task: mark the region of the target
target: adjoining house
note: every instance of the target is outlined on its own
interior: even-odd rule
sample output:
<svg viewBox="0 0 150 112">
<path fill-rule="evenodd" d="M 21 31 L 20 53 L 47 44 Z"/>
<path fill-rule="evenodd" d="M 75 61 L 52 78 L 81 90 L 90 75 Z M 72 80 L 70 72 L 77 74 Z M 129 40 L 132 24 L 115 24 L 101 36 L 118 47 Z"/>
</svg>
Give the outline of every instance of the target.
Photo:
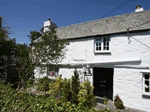
<svg viewBox="0 0 150 112">
<path fill-rule="evenodd" d="M 66 58 L 59 65 L 58 74 L 62 74 L 62 78 L 70 78 L 73 74 L 75 67 L 79 71 L 80 75 L 80 80 L 83 81 L 88 79 L 94 87 L 94 94 L 101 97 L 105 96 L 110 99 L 114 101 L 114 96 L 118 94 L 124 103 L 125 106 L 142 110 L 146 111 L 150 111 L 150 68 L 149 70 L 150 64 L 150 10 L 143 11 L 143 8 L 138 7 L 134 12 L 127 14 L 120 15 L 96 20 L 78 24 L 57 28 L 56 29 L 58 37 L 62 39 L 69 39 L 69 44 L 67 47 L 68 51 L 66 53 Z M 50 26 L 51 21 L 48 20 L 44 26 L 48 23 Z M 41 39 L 39 38 L 34 41 L 35 43 Z"/>
</svg>

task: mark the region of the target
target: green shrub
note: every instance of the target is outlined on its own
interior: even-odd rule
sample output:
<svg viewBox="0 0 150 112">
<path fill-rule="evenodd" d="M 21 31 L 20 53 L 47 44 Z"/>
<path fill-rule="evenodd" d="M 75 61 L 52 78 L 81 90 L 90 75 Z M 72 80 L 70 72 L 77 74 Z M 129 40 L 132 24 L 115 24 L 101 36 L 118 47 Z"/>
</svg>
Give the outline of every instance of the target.
<svg viewBox="0 0 150 112">
<path fill-rule="evenodd" d="M 37 84 L 37 89 L 43 91 L 48 91 L 50 88 L 49 84 L 53 83 L 54 81 L 53 80 L 46 77 L 39 79 L 38 83 Z"/>
<path fill-rule="evenodd" d="M 57 77 L 54 83 L 55 84 L 50 84 L 50 88 L 52 88 L 46 93 L 49 94 L 52 96 L 54 96 L 60 98 L 64 101 L 66 102 L 71 101 L 72 104 L 78 104 L 78 101 L 77 96 L 79 92 L 80 86 L 79 78 L 79 74 L 78 73 L 76 69 L 74 72 L 74 77 L 73 75 L 71 79 L 62 79 L 61 77 Z"/>
<path fill-rule="evenodd" d="M 71 96 L 72 98 L 71 94 L 72 96 L 71 89 L 71 80 L 69 79 L 64 78 L 66 79 L 63 80 L 62 87 L 63 85 L 62 90 L 62 100 L 66 102 L 71 101 Z"/>
<path fill-rule="evenodd" d="M 91 85 L 89 81 L 85 81 L 87 82 L 83 82 L 80 86 L 80 90 L 78 96 L 79 106 L 82 107 L 91 107 L 95 106 L 95 98 L 93 94 L 93 91 L 94 87 L 92 86 Z"/>
<path fill-rule="evenodd" d="M 54 83 L 49 84 L 49 88 L 50 88 L 48 92 L 46 93 L 48 94 L 55 97 L 59 97 L 59 99 L 61 95 L 62 97 L 62 90 L 61 92 L 63 85 L 63 79 L 61 77 L 57 77 Z"/>
<path fill-rule="evenodd" d="M 75 69 L 74 72 L 74 76 L 72 76 L 71 80 L 72 78 L 71 83 L 71 102 L 77 104 L 78 104 L 78 99 L 77 98 L 80 88 L 80 84 L 78 71 Z"/>
<path fill-rule="evenodd" d="M 79 79 L 79 75 L 76 69 L 74 72 L 74 77 L 73 75 L 71 79 L 63 79 L 60 77 L 58 77 L 54 83 L 55 84 L 50 84 L 50 88 L 52 88 L 46 93 L 49 94 L 51 96 L 58 97 L 56 98 L 60 99 L 65 102 L 71 102 L 71 104 L 79 105 L 79 107 L 90 107 L 90 108 L 94 106 L 95 106 L 95 98 L 93 94 L 93 85 L 92 87 L 89 81 L 88 83 L 88 81 L 81 84 L 80 85 Z"/>
<path fill-rule="evenodd" d="M 49 94 L 51 96 L 55 97 L 64 101 L 65 102 L 71 101 L 71 80 L 69 79 L 65 79 L 67 78 L 63 79 L 61 77 L 57 77 L 55 81 L 55 82 L 50 84 L 50 90 L 46 93 Z"/>
<path fill-rule="evenodd" d="M 55 97 L 39 96 L 34 95 L 25 93 L 22 93 L 18 91 L 11 88 L 11 85 L 0 85 L 0 111 L 7 112 L 14 112 L 19 111 L 24 112 L 22 111 L 31 112 L 95 112 L 97 111 L 93 108 L 85 107 L 80 107 L 76 105 L 71 103 L 72 102 L 64 102 L 64 101 L 60 99 Z"/>
</svg>

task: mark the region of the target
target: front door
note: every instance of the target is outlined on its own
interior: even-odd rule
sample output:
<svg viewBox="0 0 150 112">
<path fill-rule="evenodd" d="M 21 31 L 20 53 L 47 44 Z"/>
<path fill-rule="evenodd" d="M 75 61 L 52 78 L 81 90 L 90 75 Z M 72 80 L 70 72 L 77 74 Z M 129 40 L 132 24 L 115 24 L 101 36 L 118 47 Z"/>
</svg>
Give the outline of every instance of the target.
<svg viewBox="0 0 150 112">
<path fill-rule="evenodd" d="M 111 100 L 113 100 L 113 73 L 114 69 L 112 68 L 94 68 L 94 75 L 93 73 L 94 77 L 93 79 L 94 89 L 94 95 L 102 97 L 106 97 Z"/>
</svg>

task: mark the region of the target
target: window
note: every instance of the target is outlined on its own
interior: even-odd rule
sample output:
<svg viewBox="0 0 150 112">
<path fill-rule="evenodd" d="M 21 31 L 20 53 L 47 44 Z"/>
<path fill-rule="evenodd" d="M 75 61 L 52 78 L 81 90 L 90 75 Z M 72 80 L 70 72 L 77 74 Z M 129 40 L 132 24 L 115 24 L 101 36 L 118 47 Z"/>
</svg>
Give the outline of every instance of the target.
<svg viewBox="0 0 150 112">
<path fill-rule="evenodd" d="M 47 75 L 50 77 L 58 77 L 59 75 L 58 76 L 59 68 L 55 68 L 55 70 L 53 70 L 49 67 L 51 66 L 47 67 Z"/>
<path fill-rule="evenodd" d="M 143 73 L 143 94 L 146 95 L 150 95 L 150 73 Z"/>
<path fill-rule="evenodd" d="M 109 37 L 105 38 L 107 37 L 103 38 L 96 38 L 95 41 L 95 53 L 108 52 L 110 52 L 110 38 Z"/>
</svg>

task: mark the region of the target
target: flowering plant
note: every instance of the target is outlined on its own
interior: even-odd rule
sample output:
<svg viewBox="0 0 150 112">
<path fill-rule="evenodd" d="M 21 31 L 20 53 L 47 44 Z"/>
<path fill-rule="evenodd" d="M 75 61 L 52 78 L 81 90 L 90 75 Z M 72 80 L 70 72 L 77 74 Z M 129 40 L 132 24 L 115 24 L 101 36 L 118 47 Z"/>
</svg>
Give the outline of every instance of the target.
<svg viewBox="0 0 150 112">
<path fill-rule="evenodd" d="M 123 103 L 123 102 L 117 94 L 115 97 L 114 103 L 117 109 L 123 109 L 124 108 Z"/>
<path fill-rule="evenodd" d="M 115 97 L 115 102 L 117 102 L 121 104 L 122 103 L 123 103 L 119 96 L 117 94 Z"/>
</svg>

